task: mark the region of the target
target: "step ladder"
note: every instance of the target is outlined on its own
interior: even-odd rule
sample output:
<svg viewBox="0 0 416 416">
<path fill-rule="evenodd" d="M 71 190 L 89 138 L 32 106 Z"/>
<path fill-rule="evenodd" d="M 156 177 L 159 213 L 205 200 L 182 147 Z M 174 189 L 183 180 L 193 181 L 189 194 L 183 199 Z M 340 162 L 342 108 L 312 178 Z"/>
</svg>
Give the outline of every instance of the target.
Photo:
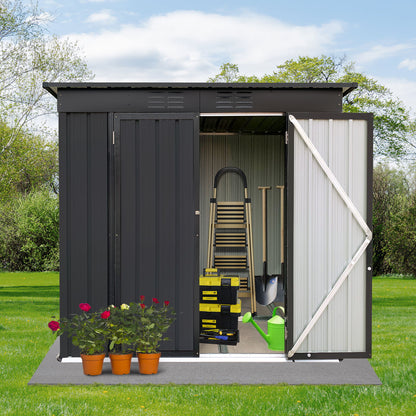
<svg viewBox="0 0 416 416">
<path fill-rule="evenodd" d="M 241 169 L 234 167 L 224 167 L 217 172 L 214 179 L 213 196 L 210 200 L 210 207 L 208 243 L 207 266 L 208 269 L 215 268 L 225 272 L 231 271 L 241 274 L 245 274 L 248 276 L 240 276 L 240 284 L 239 297 L 250 297 L 252 314 L 256 314 L 255 279 L 254 269 L 253 246 L 251 211 L 251 201 L 248 197 L 247 184 L 247 180 L 244 173 Z M 244 191 L 244 201 L 217 201 L 217 188 L 219 180 L 225 173 L 235 173 L 239 175 L 243 181 Z"/>
</svg>

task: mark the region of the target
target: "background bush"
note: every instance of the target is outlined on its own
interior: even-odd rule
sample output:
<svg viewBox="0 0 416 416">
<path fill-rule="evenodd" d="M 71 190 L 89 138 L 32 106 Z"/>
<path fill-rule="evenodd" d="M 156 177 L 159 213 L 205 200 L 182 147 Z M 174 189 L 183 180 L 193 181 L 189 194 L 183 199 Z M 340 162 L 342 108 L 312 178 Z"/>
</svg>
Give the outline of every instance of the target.
<svg viewBox="0 0 416 416">
<path fill-rule="evenodd" d="M 411 274 L 416 277 L 416 179 L 414 169 L 410 168 L 405 171 L 395 169 L 385 165 L 378 165 L 374 169 L 373 184 L 373 274 L 377 275 L 389 273 Z"/>
<path fill-rule="evenodd" d="M 57 196 L 46 190 L 37 190 L 3 203 L 0 207 L 0 267 L 12 271 L 32 271 L 59 270 L 59 209 Z"/>
<path fill-rule="evenodd" d="M 416 276 L 416 193 L 414 189 L 410 189 L 409 194 L 405 195 L 398 194 L 396 197 L 397 202 L 396 205 L 397 209 L 393 211 L 386 226 L 386 232 L 388 236 L 385 247 L 385 257 L 387 262 L 395 273 L 408 274 Z"/>
</svg>

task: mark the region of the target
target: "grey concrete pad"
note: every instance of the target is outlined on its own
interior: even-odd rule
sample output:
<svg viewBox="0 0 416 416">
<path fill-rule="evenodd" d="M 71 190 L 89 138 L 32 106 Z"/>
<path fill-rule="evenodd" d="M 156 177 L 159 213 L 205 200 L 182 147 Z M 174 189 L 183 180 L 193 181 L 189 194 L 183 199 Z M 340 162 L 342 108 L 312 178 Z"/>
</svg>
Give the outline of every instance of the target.
<svg viewBox="0 0 416 416">
<path fill-rule="evenodd" d="M 367 359 L 346 359 L 341 362 L 264 362 L 197 362 L 198 358 L 191 362 L 160 362 L 158 375 L 139 375 L 137 362 L 132 362 L 131 374 L 119 376 L 111 373 L 110 363 L 104 363 L 102 376 L 84 376 L 81 363 L 67 363 L 59 362 L 56 358 L 59 352 L 58 340 L 56 340 L 30 381 L 28 385 L 39 384 L 67 384 L 84 385 L 98 383 L 106 385 L 119 384 L 226 384 L 273 384 L 286 383 L 291 385 L 306 384 L 331 384 L 335 385 L 346 384 L 366 385 L 367 384 L 380 385 L 381 383 Z"/>
</svg>

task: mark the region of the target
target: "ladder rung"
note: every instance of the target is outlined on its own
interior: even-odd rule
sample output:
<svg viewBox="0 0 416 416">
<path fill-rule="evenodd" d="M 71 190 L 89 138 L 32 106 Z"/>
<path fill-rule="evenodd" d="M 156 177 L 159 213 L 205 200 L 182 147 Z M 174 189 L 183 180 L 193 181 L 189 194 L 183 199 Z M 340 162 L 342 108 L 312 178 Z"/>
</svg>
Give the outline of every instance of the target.
<svg viewBox="0 0 416 416">
<path fill-rule="evenodd" d="M 218 216 L 217 217 L 217 221 L 220 222 L 229 222 L 237 220 L 241 222 L 244 222 L 244 218 L 243 216 L 233 215 L 220 215 Z"/>
<path fill-rule="evenodd" d="M 244 206 L 244 202 L 240 201 L 224 201 L 220 202 L 217 202 L 217 206 L 219 207 L 226 206 Z"/>
<path fill-rule="evenodd" d="M 225 224 L 244 224 L 244 220 L 242 219 L 230 219 L 226 218 L 228 219 L 218 219 L 218 223 Z"/>
<path fill-rule="evenodd" d="M 239 269 L 246 269 L 247 267 L 247 257 L 245 256 L 214 256 L 214 264 L 216 268 L 225 269 L 223 268 L 234 269 L 232 268 Z"/>
<path fill-rule="evenodd" d="M 231 244 L 225 243 L 215 243 L 215 247 L 228 248 L 241 248 L 246 247 L 246 244 L 244 243 L 229 243 Z"/>
<path fill-rule="evenodd" d="M 243 290 L 248 290 L 248 278 L 241 278 L 240 276 L 240 288 L 238 289 Z"/>
<path fill-rule="evenodd" d="M 249 290 L 242 290 L 244 291 L 239 290 L 238 293 L 238 297 L 241 298 L 251 297 L 251 291 Z"/>
<path fill-rule="evenodd" d="M 216 233 L 215 236 L 215 245 L 218 247 L 245 247 L 246 245 L 246 237 L 245 233 Z"/>
<path fill-rule="evenodd" d="M 229 229 L 240 229 L 248 227 L 246 223 L 217 223 L 219 224 L 214 224 L 215 229 L 216 228 Z"/>
<path fill-rule="evenodd" d="M 221 233 L 217 234 L 217 236 L 221 236 L 234 237 L 245 237 L 246 235 L 246 233 Z"/>
<path fill-rule="evenodd" d="M 243 242 L 246 240 L 245 236 L 222 236 L 218 234 L 216 236 L 216 240 L 219 241 L 238 241 Z"/>
<path fill-rule="evenodd" d="M 218 255 L 219 256 L 215 256 L 215 258 L 220 259 L 233 259 L 238 260 L 245 259 L 248 257 L 245 255 L 227 256 L 224 256 Z"/>
</svg>

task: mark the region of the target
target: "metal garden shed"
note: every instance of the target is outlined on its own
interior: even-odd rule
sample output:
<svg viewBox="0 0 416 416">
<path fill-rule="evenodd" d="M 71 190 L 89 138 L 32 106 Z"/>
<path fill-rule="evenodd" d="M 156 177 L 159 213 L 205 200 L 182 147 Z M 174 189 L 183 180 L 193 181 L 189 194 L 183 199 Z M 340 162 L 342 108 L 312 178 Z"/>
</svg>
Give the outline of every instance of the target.
<svg viewBox="0 0 416 416">
<path fill-rule="evenodd" d="M 284 269 L 280 261 L 279 195 L 277 191 L 269 193 L 269 269 L 284 275 L 287 332 L 285 354 L 292 359 L 371 357 L 371 275 L 372 171 L 372 114 L 342 113 L 342 98 L 356 88 L 356 84 L 228 84 L 202 83 L 45 83 L 44 88 L 57 98 L 59 117 L 60 177 L 60 300 L 61 316 L 76 312 L 80 302 L 88 302 L 95 308 L 137 300 L 140 295 L 170 300 L 178 316 L 163 347 L 164 355 L 199 356 L 198 277 L 206 263 L 209 200 L 215 173 L 223 166 L 235 166 L 245 171 L 253 204 L 254 268 L 261 270 L 260 185 L 284 186 Z M 223 181 L 222 197 L 238 195 L 235 176 Z M 60 353 L 62 357 L 77 355 L 77 351 L 62 337 Z"/>
</svg>

